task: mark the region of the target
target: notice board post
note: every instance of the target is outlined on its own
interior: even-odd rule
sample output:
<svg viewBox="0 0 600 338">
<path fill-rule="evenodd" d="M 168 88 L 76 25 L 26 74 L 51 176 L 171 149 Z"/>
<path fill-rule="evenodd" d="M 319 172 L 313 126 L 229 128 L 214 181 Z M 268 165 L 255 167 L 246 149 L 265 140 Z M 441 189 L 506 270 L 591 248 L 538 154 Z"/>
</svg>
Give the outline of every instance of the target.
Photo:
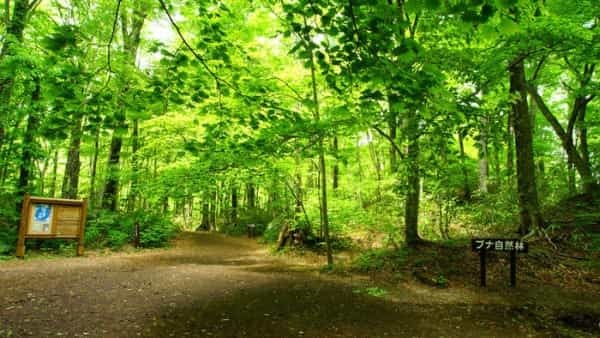
<svg viewBox="0 0 600 338">
<path fill-rule="evenodd" d="M 85 222 L 87 214 L 87 200 L 56 199 L 52 198 L 36 197 L 25 195 L 23 200 L 16 253 L 17 257 L 23 258 L 25 253 L 25 243 L 26 239 L 71 239 L 77 241 L 77 256 L 83 255 L 84 247 L 84 240 Z"/>
<path fill-rule="evenodd" d="M 485 288 L 486 284 L 486 256 L 488 252 L 506 252 L 510 253 L 510 283 L 511 287 L 516 287 L 517 253 L 528 253 L 528 243 L 525 242 L 519 239 L 501 238 L 480 238 L 471 240 L 472 251 L 479 253 L 480 259 L 480 285 Z"/>
</svg>

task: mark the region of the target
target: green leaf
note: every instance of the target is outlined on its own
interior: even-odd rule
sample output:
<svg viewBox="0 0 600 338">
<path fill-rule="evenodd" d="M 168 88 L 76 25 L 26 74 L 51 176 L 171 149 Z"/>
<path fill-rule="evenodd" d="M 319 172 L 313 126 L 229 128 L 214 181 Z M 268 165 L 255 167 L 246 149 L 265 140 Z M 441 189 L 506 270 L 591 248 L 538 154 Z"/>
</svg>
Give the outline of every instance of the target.
<svg viewBox="0 0 600 338">
<path fill-rule="evenodd" d="M 500 34 L 504 36 L 508 36 L 516 34 L 520 32 L 520 26 L 512 20 L 508 18 L 503 18 L 500 23 L 498 29 L 499 27 Z"/>
</svg>

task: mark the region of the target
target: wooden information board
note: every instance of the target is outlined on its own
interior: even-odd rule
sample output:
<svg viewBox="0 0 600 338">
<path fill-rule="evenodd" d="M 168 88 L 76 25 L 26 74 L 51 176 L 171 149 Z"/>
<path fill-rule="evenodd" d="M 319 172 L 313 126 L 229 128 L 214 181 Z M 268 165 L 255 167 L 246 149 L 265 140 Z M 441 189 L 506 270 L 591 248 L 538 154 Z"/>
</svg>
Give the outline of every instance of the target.
<svg viewBox="0 0 600 338">
<path fill-rule="evenodd" d="M 26 195 L 23 200 L 16 255 L 18 257 L 24 257 L 26 239 L 72 239 L 78 241 L 77 251 L 77 255 L 82 255 L 84 248 L 84 234 L 87 209 L 87 200 L 57 199 L 53 198 L 35 197 Z"/>
</svg>

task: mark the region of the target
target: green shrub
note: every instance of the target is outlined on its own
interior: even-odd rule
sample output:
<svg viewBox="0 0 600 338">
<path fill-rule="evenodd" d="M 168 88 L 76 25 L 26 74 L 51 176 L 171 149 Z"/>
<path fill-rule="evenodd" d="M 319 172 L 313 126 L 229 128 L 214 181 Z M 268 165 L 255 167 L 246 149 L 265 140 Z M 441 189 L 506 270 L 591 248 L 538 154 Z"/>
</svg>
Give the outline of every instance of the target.
<svg viewBox="0 0 600 338">
<path fill-rule="evenodd" d="M 6 228 L 2 227 L 0 230 L 0 255 L 9 255 L 14 253 L 16 241 L 17 241 L 17 228 Z"/>
<path fill-rule="evenodd" d="M 131 237 L 133 237 L 128 234 L 117 229 L 112 229 L 108 230 L 107 242 L 106 242 L 108 246 L 115 249 L 119 249 L 120 248 L 128 242 L 131 242 Z"/>
<path fill-rule="evenodd" d="M 162 215 L 141 211 L 125 214 L 121 214 L 105 211 L 99 211 L 88 216 L 85 237 L 87 247 L 109 247 L 117 249 L 134 240 L 135 225 L 138 224 L 140 232 L 140 247 L 160 247 L 165 246 L 172 237 L 177 233 L 178 229 L 176 225 L 167 218 Z"/>
<path fill-rule="evenodd" d="M 278 216 L 268 223 L 262 234 L 262 237 L 265 242 L 270 243 L 277 242 L 279 234 L 281 230 L 286 223 L 290 224 L 291 221 L 286 217 Z"/>
<path fill-rule="evenodd" d="M 407 257 L 407 250 L 391 250 L 380 248 L 376 249 L 366 250 L 357 257 L 353 263 L 354 268 L 362 272 L 377 271 L 383 270 L 384 268 L 389 267 L 394 270 L 399 266 L 403 265 Z"/>
<path fill-rule="evenodd" d="M 168 241 L 173 238 L 178 231 L 179 230 L 175 224 L 168 219 L 157 214 L 144 214 L 140 222 L 140 247 L 162 247 L 168 244 Z"/>
<path fill-rule="evenodd" d="M 242 236 L 246 234 L 247 232 L 247 228 L 245 224 L 229 224 L 231 225 L 226 225 L 220 230 L 224 233 L 228 235 L 235 236 Z"/>
</svg>

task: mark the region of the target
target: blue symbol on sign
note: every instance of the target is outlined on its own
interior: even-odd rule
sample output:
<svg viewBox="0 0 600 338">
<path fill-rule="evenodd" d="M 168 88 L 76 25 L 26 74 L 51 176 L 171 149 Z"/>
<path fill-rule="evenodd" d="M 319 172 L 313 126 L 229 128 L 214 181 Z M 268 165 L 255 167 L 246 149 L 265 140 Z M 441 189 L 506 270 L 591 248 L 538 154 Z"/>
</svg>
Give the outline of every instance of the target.
<svg viewBox="0 0 600 338">
<path fill-rule="evenodd" d="M 48 221 L 50 215 L 51 209 L 49 205 L 45 205 L 41 204 L 43 205 L 36 205 L 35 208 L 34 217 L 35 221 Z"/>
</svg>

